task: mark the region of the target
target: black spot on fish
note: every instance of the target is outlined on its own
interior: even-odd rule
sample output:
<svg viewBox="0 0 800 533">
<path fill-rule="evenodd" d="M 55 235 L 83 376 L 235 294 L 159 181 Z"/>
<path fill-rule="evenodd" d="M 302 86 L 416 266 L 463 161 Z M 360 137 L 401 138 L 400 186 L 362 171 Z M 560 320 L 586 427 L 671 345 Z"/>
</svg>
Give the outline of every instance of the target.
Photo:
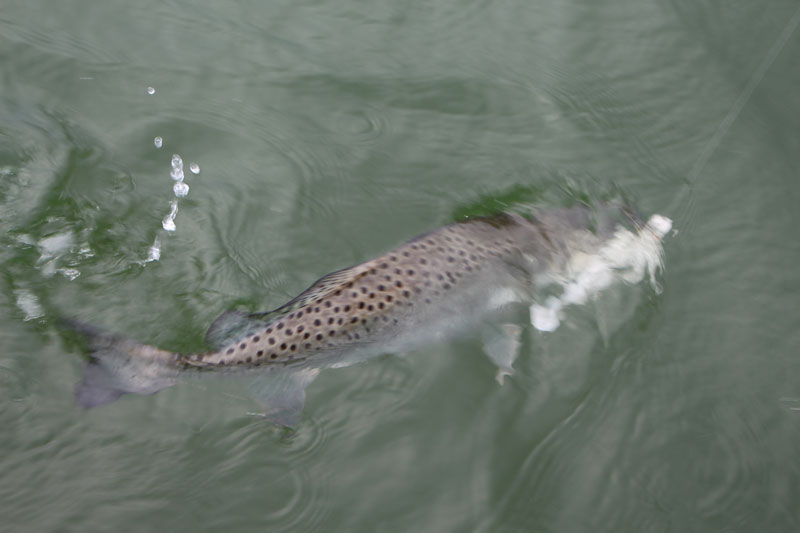
<svg viewBox="0 0 800 533">
<path fill-rule="evenodd" d="M 296 351 L 297 346 L 295 345 L 297 344 L 293 344 L 290 346 L 290 350 L 292 351 Z"/>
<path fill-rule="evenodd" d="M 252 361 L 252 357 L 247 356 L 249 357 L 246 358 L 246 362 L 249 363 L 253 362 Z"/>
<path fill-rule="evenodd" d="M 315 340 L 321 341 L 323 339 L 323 335 L 320 333 L 318 333 L 315 338 L 317 339 Z"/>
<path fill-rule="evenodd" d="M 287 346 L 287 344 L 286 343 L 282 343 L 280 346 L 281 351 L 282 350 L 286 350 Z"/>
<path fill-rule="evenodd" d="M 271 353 L 270 355 L 270 359 L 275 359 L 277 358 L 277 354 L 275 353 Z"/>
<path fill-rule="evenodd" d="M 271 336 L 268 340 L 268 342 L 270 345 L 274 345 L 275 343 L 275 339 L 272 337 Z"/>
<path fill-rule="evenodd" d="M 369 305 L 367 308 L 368 311 L 372 311 L 374 310 L 374 306 L 373 305 Z"/>
<path fill-rule="evenodd" d="M 262 357 L 264 355 L 264 351 L 263 350 L 259 350 L 257 353 L 257 357 Z"/>
<path fill-rule="evenodd" d="M 285 333 L 287 336 L 291 336 L 292 334 L 292 330 L 289 328 L 287 328 L 285 332 Z"/>
<path fill-rule="evenodd" d="M 316 326 L 320 326 L 321 324 L 321 320 L 319 319 L 315 319 L 314 321 L 314 325 Z"/>
<path fill-rule="evenodd" d="M 256 335 L 257 336 L 254 336 L 252 340 L 256 343 L 260 341 L 260 337 Z"/>
<path fill-rule="evenodd" d="M 344 308 L 344 312 L 349 312 L 351 308 L 351 306 L 349 305 L 345 305 Z"/>
<path fill-rule="evenodd" d="M 335 330 L 330 330 L 328 334 L 330 336 L 334 336 L 335 334 Z"/>
<path fill-rule="evenodd" d="M 358 317 L 352 317 L 350 321 L 351 323 L 355 323 L 358 322 Z"/>
<path fill-rule="evenodd" d="M 283 328 L 284 324 L 281 322 L 279 322 L 275 328 L 279 330 Z"/>
<path fill-rule="evenodd" d="M 241 343 L 239 347 L 240 349 L 244 350 L 246 348 L 247 344 L 245 343 Z"/>
<path fill-rule="evenodd" d="M 231 348 L 226 351 L 226 352 L 229 356 L 231 354 L 235 351 L 233 350 L 235 349 Z"/>
<path fill-rule="evenodd" d="M 334 323 L 335 319 L 332 317 L 331 316 L 328 320 L 328 325 L 330 325 Z"/>
<path fill-rule="evenodd" d="M 296 329 L 297 332 L 299 333 L 303 331 L 304 330 L 304 326 L 303 325 L 299 325 Z"/>
<path fill-rule="evenodd" d="M 303 314 L 302 310 L 301 312 L 300 310 L 297 314 L 297 319 L 302 318 Z"/>
<path fill-rule="evenodd" d="M 359 302 L 358 307 L 359 309 L 363 309 L 365 306 L 364 302 L 362 301 L 363 302 Z"/>
<path fill-rule="evenodd" d="M 413 269 L 408 269 L 406 273 L 407 273 L 408 276 L 413 276 L 415 272 Z"/>
</svg>

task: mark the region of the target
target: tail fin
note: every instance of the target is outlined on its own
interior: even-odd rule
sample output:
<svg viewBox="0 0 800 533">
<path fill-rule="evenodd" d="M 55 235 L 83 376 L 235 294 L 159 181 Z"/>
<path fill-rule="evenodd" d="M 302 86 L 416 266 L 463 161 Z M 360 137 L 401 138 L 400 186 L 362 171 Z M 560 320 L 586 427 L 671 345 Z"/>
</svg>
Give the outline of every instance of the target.
<svg viewBox="0 0 800 533">
<path fill-rule="evenodd" d="M 110 334 L 94 326 L 71 320 L 61 320 L 62 325 L 78 333 L 85 338 L 91 360 L 84 367 L 82 380 L 75 388 L 76 403 L 81 407 L 88 408 L 104 405 L 113 402 L 125 394 L 149 395 L 175 384 L 180 369 L 177 364 L 180 355 Z"/>
</svg>

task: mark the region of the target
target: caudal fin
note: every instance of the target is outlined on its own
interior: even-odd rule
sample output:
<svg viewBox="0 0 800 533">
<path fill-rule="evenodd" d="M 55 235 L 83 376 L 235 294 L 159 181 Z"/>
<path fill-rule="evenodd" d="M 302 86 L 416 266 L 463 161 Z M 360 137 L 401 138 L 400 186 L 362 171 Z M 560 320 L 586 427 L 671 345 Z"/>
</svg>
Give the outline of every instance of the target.
<svg viewBox="0 0 800 533">
<path fill-rule="evenodd" d="M 76 403 L 80 406 L 86 408 L 96 407 L 113 402 L 125 394 L 149 395 L 175 384 L 180 370 L 176 364 L 179 358 L 177 354 L 146 345 L 108 333 L 94 326 L 71 320 L 61 320 L 62 325 L 80 334 L 86 341 L 90 359 L 84 367 L 82 379 L 75 388 Z"/>
</svg>

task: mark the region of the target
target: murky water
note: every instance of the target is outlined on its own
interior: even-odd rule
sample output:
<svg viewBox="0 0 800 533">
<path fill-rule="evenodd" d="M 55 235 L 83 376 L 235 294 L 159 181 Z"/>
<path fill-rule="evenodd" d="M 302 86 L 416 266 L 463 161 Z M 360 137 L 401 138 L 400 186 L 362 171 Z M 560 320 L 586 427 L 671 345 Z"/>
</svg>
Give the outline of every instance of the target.
<svg viewBox="0 0 800 533">
<path fill-rule="evenodd" d="M 261 2 L 5 2 L 0 12 L 0 486 L 0 529 L 11 531 L 205 530 L 248 531 L 792 531 L 800 529 L 800 352 L 797 206 L 800 200 L 800 62 L 800 9 L 795 1 L 708 3 L 684 1 L 574 2 Z M 678 231 L 666 239 L 661 293 L 645 285 L 612 287 L 587 305 L 570 307 L 554 333 L 525 328 L 517 373 L 499 388 L 478 339 L 469 336 L 399 357 L 389 355 L 358 366 L 324 372 L 310 388 L 300 427 L 293 434 L 278 430 L 247 414 L 258 409 L 238 382 L 206 379 L 87 412 L 74 407 L 72 391 L 80 373 L 82 352 L 61 336 L 53 319 L 72 315 L 165 348 L 196 351 L 211 320 L 228 308 L 263 310 L 282 304 L 326 272 L 354 264 L 469 211 L 495 208 L 533 191 L 544 204 L 566 194 L 593 199 L 619 189 L 644 212 L 671 216 Z"/>
</svg>

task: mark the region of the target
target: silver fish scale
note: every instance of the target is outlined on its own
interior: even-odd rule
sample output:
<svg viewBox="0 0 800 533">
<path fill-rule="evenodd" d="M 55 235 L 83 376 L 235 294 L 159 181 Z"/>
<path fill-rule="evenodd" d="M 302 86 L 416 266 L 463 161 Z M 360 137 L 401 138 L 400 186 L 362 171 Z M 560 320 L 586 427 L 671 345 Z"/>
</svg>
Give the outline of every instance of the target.
<svg viewBox="0 0 800 533">
<path fill-rule="evenodd" d="M 403 327 L 410 317 L 423 316 L 426 308 L 439 305 L 460 287 L 474 283 L 485 269 L 490 269 L 499 264 L 519 264 L 524 255 L 543 251 L 530 249 L 547 241 L 539 227 L 518 216 L 505 214 L 448 225 L 420 236 L 374 259 L 336 274 L 340 282 L 332 286 L 325 277 L 306 291 L 305 304 L 300 306 L 287 304 L 288 311 L 264 323 L 262 328 L 256 330 L 215 352 L 186 356 L 183 361 L 190 366 L 208 367 L 253 366 L 298 364 L 309 359 L 356 349 L 379 338 L 384 342 L 396 330 Z"/>
</svg>

